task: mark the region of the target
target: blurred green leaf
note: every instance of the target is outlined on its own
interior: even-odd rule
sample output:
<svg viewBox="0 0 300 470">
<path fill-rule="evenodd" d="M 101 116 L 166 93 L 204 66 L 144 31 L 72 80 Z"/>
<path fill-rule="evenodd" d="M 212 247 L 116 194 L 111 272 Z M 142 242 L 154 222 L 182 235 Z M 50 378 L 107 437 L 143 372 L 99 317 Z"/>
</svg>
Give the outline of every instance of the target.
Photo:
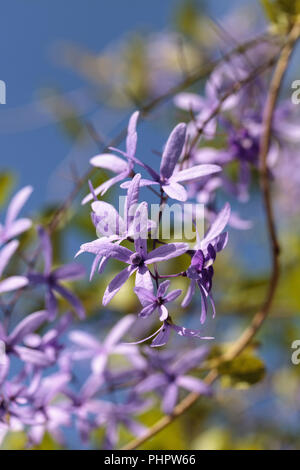
<svg viewBox="0 0 300 470">
<path fill-rule="evenodd" d="M 219 372 L 222 376 L 222 383 L 226 386 L 236 386 L 253 385 L 259 382 L 264 378 L 265 374 L 265 366 L 262 360 L 256 356 L 251 352 L 247 350 L 243 352 L 240 356 L 231 361 L 227 361 L 221 364 L 218 368 Z"/>
<path fill-rule="evenodd" d="M 300 14 L 300 0 L 261 0 L 262 5 L 264 9 L 266 15 L 275 27 L 275 32 L 284 33 L 287 29 L 296 16 Z"/>
<path fill-rule="evenodd" d="M 0 173 L 0 206 L 2 206 L 7 200 L 10 192 L 11 192 L 15 179 L 12 173 L 8 172 L 4 172 Z"/>
</svg>

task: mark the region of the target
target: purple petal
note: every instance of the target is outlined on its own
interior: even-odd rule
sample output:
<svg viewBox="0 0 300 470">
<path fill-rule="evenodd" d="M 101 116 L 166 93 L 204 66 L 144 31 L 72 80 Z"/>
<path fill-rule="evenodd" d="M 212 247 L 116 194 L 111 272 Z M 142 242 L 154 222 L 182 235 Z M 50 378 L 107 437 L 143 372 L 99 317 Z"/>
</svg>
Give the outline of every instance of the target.
<svg viewBox="0 0 300 470">
<path fill-rule="evenodd" d="M 157 307 L 157 305 L 154 301 L 153 303 L 146 305 L 139 313 L 139 317 L 142 318 L 146 318 L 150 316 L 156 309 Z"/>
<path fill-rule="evenodd" d="M 204 346 L 191 350 L 187 352 L 175 362 L 172 366 L 172 370 L 177 376 L 185 374 L 187 371 L 192 369 L 196 367 L 199 367 L 203 360 L 207 357 L 209 350 L 207 346 Z"/>
<path fill-rule="evenodd" d="M 204 165 L 199 165 L 189 168 L 182 170 L 177 173 L 172 177 L 172 181 L 188 183 L 195 182 L 204 177 L 221 171 L 222 169 L 220 166 L 211 164 L 202 164 Z"/>
<path fill-rule="evenodd" d="M 190 391 L 197 393 L 201 395 L 210 395 L 211 393 L 211 388 L 202 381 L 201 380 L 191 376 L 182 376 L 177 379 L 177 384 L 182 387 Z"/>
<path fill-rule="evenodd" d="M 149 270 L 145 267 L 144 266 L 144 270 L 140 268 L 137 272 L 136 275 L 135 288 L 134 290 L 140 300 L 142 305 L 143 305 L 143 300 L 152 302 L 155 301 L 155 297 L 153 294 L 153 284 L 151 276 Z"/>
<path fill-rule="evenodd" d="M 158 308 L 159 314 L 160 316 L 159 317 L 160 321 L 164 322 L 168 318 L 169 314 L 167 308 L 166 309 L 165 305 L 160 305 Z"/>
<path fill-rule="evenodd" d="M 97 239 L 95 241 L 81 245 L 80 251 L 86 251 L 100 256 L 104 256 L 108 258 L 114 258 L 118 260 L 126 263 L 130 263 L 130 258 L 133 252 L 122 246 L 111 243 L 109 243 L 105 240 Z"/>
<path fill-rule="evenodd" d="M 196 282 L 194 279 L 191 279 L 186 295 L 181 304 L 181 305 L 183 308 L 187 307 L 190 303 L 192 299 L 195 292 Z"/>
<path fill-rule="evenodd" d="M 182 291 L 181 289 L 178 289 L 174 290 L 168 294 L 166 296 L 164 300 L 166 301 L 164 302 L 171 302 L 175 300 L 181 295 Z"/>
<path fill-rule="evenodd" d="M 137 140 L 137 135 L 136 131 L 137 121 L 139 116 L 139 112 L 137 111 L 135 112 L 134 112 L 130 118 L 128 126 L 128 129 L 126 141 L 126 151 L 129 157 L 133 157 L 134 156 L 136 152 Z"/>
<path fill-rule="evenodd" d="M 45 274 L 49 274 L 51 269 L 52 263 L 52 247 L 51 242 L 49 236 L 43 227 L 39 226 L 37 229 L 40 240 L 41 247 L 43 252 L 44 262 L 44 272 Z"/>
<path fill-rule="evenodd" d="M 112 328 L 110 332 L 107 336 L 104 342 L 104 343 L 107 348 L 111 348 L 119 342 L 120 340 L 131 327 L 136 320 L 136 317 L 133 315 L 127 315 L 123 318 Z"/>
<path fill-rule="evenodd" d="M 16 290 L 25 286 L 28 284 L 28 279 L 24 277 L 20 276 L 12 276 L 2 281 L 0 281 L 0 294 L 1 294 L 15 290 Z"/>
<path fill-rule="evenodd" d="M 138 297 L 142 305 L 147 305 L 147 304 L 155 302 L 156 298 L 154 294 L 153 295 L 153 290 L 149 290 L 143 287 L 138 286 L 140 287 L 134 287 L 134 291 Z"/>
<path fill-rule="evenodd" d="M 0 386 L 2 385 L 6 378 L 9 372 L 10 366 L 10 360 L 8 356 L 3 352 L 5 351 L 1 351 L 0 370 Z M 0 429 L 0 445 L 1 443 L 1 427 Z"/>
<path fill-rule="evenodd" d="M 128 177 L 129 172 L 127 169 L 126 171 L 118 174 L 114 177 L 108 180 L 99 186 L 94 190 L 94 194 L 89 194 L 82 200 L 81 204 L 83 205 L 90 201 L 94 200 L 94 195 L 98 196 L 100 194 L 103 196 L 108 190 L 109 189 L 114 185 Z"/>
<path fill-rule="evenodd" d="M 74 343 L 83 348 L 92 350 L 97 351 L 99 350 L 101 346 L 99 342 L 91 335 L 85 332 L 74 330 L 76 331 L 72 331 L 69 335 L 70 340 Z"/>
<path fill-rule="evenodd" d="M 163 399 L 162 403 L 162 407 L 163 411 L 167 414 L 172 414 L 173 411 L 177 401 L 178 395 L 178 387 L 176 383 L 171 383 L 171 384 L 167 386 Z"/>
<path fill-rule="evenodd" d="M 108 355 L 103 351 L 95 356 L 92 360 L 91 365 L 91 367 L 93 374 L 97 375 L 98 377 L 102 375 L 106 367 L 108 359 Z"/>
<path fill-rule="evenodd" d="M 114 173 L 121 173 L 126 171 L 128 166 L 127 162 L 125 161 L 121 158 L 115 155 L 106 153 L 107 154 L 101 154 L 94 157 L 90 159 L 90 163 L 92 166 L 101 168 L 112 171 Z"/>
<path fill-rule="evenodd" d="M 52 272 L 52 274 L 56 280 L 68 279 L 69 280 L 74 280 L 82 278 L 85 274 L 85 268 L 79 264 L 71 263 L 58 268 Z"/>
<path fill-rule="evenodd" d="M 206 100 L 202 97 L 198 95 L 193 93 L 183 92 L 175 96 L 174 100 L 175 106 L 186 111 L 188 111 L 199 112 L 202 108 L 206 102 Z"/>
<path fill-rule="evenodd" d="M 180 184 L 174 181 L 170 181 L 170 183 L 162 186 L 162 187 L 164 191 L 170 198 L 184 202 L 186 201 L 188 197 L 187 192 L 184 187 Z"/>
<path fill-rule="evenodd" d="M 18 192 L 16 194 L 13 198 L 10 203 L 7 211 L 6 220 L 5 224 L 8 226 L 16 219 L 19 213 L 34 189 L 30 186 L 26 186 Z"/>
<path fill-rule="evenodd" d="M 52 288 L 48 288 L 46 292 L 45 299 L 46 308 L 48 312 L 49 316 L 49 320 L 52 321 L 54 320 L 57 314 L 58 308 L 58 304 L 56 299 L 51 289 Z"/>
<path fill-rule="evenodd" d="M 160 168 L 160 173 L 162 177 L 166 178 L 170 178 L 173 173 L 175 167 L 182 152 L 185 141 L 186 133 L 186 123 L 180 123 L 174 128 L 169 137 L 164 150 L 163 153 Z"/>
<path fill-rule="evenodd" d="M 173 244 L 169 244 L 161 246 L 155 249 L 149 253 L 147 259 L 146 258 L 145 264 L 150 264 L 158 262 L 167 260 L 175 257 L 180 256 L 185 253 L 189 248 L 188 244 L 184 243 L 171 243 Z"/>
<path fill-rule="evenodd" d="M 110 283 L 106 289 L 103 298 L 103 299 L 102 303 L 105 307 L 118 292 L 127 280 L 136 270 L 131 267 L 133 266 L 129 266 L 119 273 L 115 277 Z"/>
<path fill-rule="evenodd" d="M 26 218 L 22 218 L 17 220 L 13 222 L 7 227 L 5 227 L 4 237 L 6 241 L 7 240 L 8 240 L 15 237 L 29 229 L 32 225 L 32 221 L 31 220 Z"/>
<path fill-rule="evenodd" d="M 201 313 L 200 320 L 201 324 L 204 324 L 206 319 L 207 313 L 207 293 L 205 289 L 203 287 L 200 282 L 198 282 L 198 286 L 200 291 L 201 297 Z"/>
<path fill-rule="evenodd" d="M 30 363 L 40 367 L 46 367 L 52 364 L 48 357 L 44 352 L 37 350 L 36 350 L 21 346 L 14 346 L 14 351 L 19 358 L 23 361 L 27 363 Z"/>
<path fill-rule="evenodd" d="M 151 347 L 158 347 L 163 346 L 168 342 L 170 334 L 170 327 L 168 323 L 166 322 L 164 322 L 164 323 L 158 334 L 151 344 Z"/>
<path fill-rule="evenodd" d="M 159 297 L 163 297 L 165 294 L 170 285 L 170 280 L 165 280 L 167 281 L 163 281 L 159 286 L 157 292 L 157 296 Z"/>
<path fill-rule="evenodd" d="M 1 276 L 10 259 L 13 255 L 17 249 L 19 245 L 19 241 L 14 240 L 9 243 L 3 247 L 0 251 L 0 276 Z"/>
<path fill-rule="evenodd" d="M 93 202 L 91 206 L 96 216 L 97 223 L 96 224 L 97 234 L 101 233 L 101 235 L 108 237 L 112 235 L 123 233 L 125 230 L 125 225 L 123 219 L 119 215 L 116 209 L 110 204 L 104 201 L 97 201 Z"/>
<path fill-rule="evenodd" d="M 143 178 L 140 181 L 140 182 L 139 186 L 142 187 L 154 185 L 159 185 L 159 183 L 160 182 L 151 180 Z M 123 189 L 127 189 L 130 187 L 131 181 L 127 181 L 123 183 L 119 186 Z"/>
<path fill-rule="evenodd" d="M 131 418 L 127 418 L 124 423 L 126 427 L 134 436 L 141 437 L 146 433 L 148 428 Z"/>
<path fill-rule="evenodd" d="M 163 387 L 166 385 L 167 381 L 166 377 L 161 373 L 154 373 L 156 374 L 151 374 L 150 376 L 143 380 L 137 385 L 135 389 L 137 393 L 145 393 L 154 390 L 158 388 Z"/>
<path fill-rule="evenodd" d="M 148 227 L 148 205 L 146 202 L 142 202 L 137 208 L 134 216 L 133 227 L 135 242 L 135 246 L 136 252 L 140 254 L 144 258 L 147 254 L 147 249 Z"/>
<path fill-rule="evenodd" d="M 195 152 L 195 157 L 194 155 L 195 162 L 200 163 L 198 164 L 208 163 L 212 163 L 216 164 L 223 165 L 232 161 L 232 154 L 229 152 L 224 151 L 211 147 L 202 147 Z"/>
<path fill-rule="evenodd" d="M 201 249 L 206 248 L 209 243 L 218 236 L 220 235 L 226 226 L 229 220 L 231 211 L 229 203 L 226 203 L 224 207 L 220 212 L 211 226 L 205 237 L 201 243 Z"/>
<path fill-rule="evenodd" d="M 125 206 L 125 220 L 127 229 L 133 220 L 135 207 L 138 203 L 141 176 L 140 174 L 136 174 L 130 183 L 129 187 L 128 188 Z"/>
<path fill-rule="evenodd" d="M 18 324 L 8 338 L 8 343 L 12 346 L 21 341 L 27 334 L 31 333 L 41 326 L 45 322 L 47 318 L 47 311 L 39 311 L 28 316 Z"/>
</svg>

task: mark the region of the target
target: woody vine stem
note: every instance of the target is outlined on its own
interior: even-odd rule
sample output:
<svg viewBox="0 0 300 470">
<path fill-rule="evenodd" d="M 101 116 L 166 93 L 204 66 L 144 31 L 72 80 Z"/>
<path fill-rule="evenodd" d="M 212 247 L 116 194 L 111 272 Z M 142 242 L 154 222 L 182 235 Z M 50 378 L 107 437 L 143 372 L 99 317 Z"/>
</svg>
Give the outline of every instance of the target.
<svg viewBox="0 0 300 470">
<path fill-rule="evenodd" d="M 263 114 L 263 130 L 260 142 L 260 152 L 259 156 L 260 168 L 260 183 L 264 204 L 267 230 L 271 252 L 272 264 L 272 268 L 269 282 L 265 298 L 261 308 L 255 315 L 251 323 L 224 355 L 222 360 L 229 361 L 237 357 L 251 342 L 270 312 L 272 304 L 278 284 L 280 273 L 280 248 L 275 223 L 272 203 L 271 188 L 267 164 L 267 157 L 270 145 L 270 140 L 272 133 L 272 128 L 273 118 L 282 83 L 289 64 L 290 58 L 297 42 L 300 36 L 300 18 L 297 18 L 289 33 L 286 43 L 281 52 L 272 78 Z M 185 412 L 198 400 L 199 394 L 192 392 L 175 407 L 172 415 L 163 417 L 149 429 L 145 435 L 130 442 L 121 450 L 132 450 L 137 448 L 160 432 Z M 210 371 L 204 380 L 208 384 L 212 384 L 218 377 L 218 370 L 215 368 Z"/>
</svg>

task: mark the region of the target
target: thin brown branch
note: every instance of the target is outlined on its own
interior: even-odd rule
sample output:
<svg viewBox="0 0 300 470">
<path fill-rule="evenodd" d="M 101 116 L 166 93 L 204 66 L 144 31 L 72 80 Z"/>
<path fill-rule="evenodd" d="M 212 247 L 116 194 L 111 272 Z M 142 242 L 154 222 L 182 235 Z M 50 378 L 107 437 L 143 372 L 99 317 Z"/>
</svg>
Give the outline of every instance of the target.
<svg viewBox="0 0 300 470">
<path fill-rule="evenodd" d="M 268 176 L 267 157 L 269 151 L 273 119 L 275 109 L 284 76 L 286 72 L 291 54 L 300 35 L 300 19 L 293 27 L 290 33 L 287 41 L 280 54 L 271 83 L 265 106 L 263 117 L 263 130 L 260 143 L 260 181 L 265 207 L 267 228 L 270 241 L 270 245 L 272 256 L 272 271 L 266 297 L 261 309 L 254 317 L 251 324 L 238 339 L 229 350 L 224 357 L 227 360 L 231 360 L 238 356 L 249 344 L 263 323 L 270 311 L 278 283 L 280 272 L 280 266 L 279 261 L 280 251 L 275 224 L 271 199 L 271 194 L 270 181 Z M 135 449 L 150 439 L 166 427 L 186 411 L 198 400 L 199 396 L 197 393 L 190 393 L 183 401 L 176 406 L 172 415 L 164 417 L 150 428 L 147 433 L 143 436 L 134 440 L 124 447 L 123 450 L 130 450 Z M 211 385 L 218 377 L 218 373 L 217 369 L 212 369 L 205 378 L 206 383 Z"/>
</svg>

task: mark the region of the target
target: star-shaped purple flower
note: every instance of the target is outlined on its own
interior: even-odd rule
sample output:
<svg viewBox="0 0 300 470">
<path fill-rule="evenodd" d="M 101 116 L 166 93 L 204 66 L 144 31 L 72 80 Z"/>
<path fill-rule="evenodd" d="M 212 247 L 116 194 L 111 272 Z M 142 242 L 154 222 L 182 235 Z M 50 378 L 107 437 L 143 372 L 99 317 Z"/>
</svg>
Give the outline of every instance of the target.
<svg viewBox="0 0 300 470">
<path fill-rule="evenodd" d="M 80 265 L 73 263 L 62 266 L 53 270 L 52 267 L 52 247 L 50 239 L 46 231 L 40 226 L 38 230 L 44 261 L 44 273 L 34 272 L 33 271 L 28 274 L 29 283 L 33 286 L 44 285 L 46 288 L 46 295 L 45 300 L 47 309 L 49 313 L 49 319 L 54 320 L 58 310 L 58 305 L 55 293 L 61 295 L 74 309 L 77 314 L 81 319 L 85 317 L 85 314 L 83 306 L 78 298 L 68 289 L 61 284 L 61 281 L 66 280 L 76 280 L 82 277 L 85 273 L 84 268 Z"/>
<path fill-rule="evenodd" d="M 149 290 L 142 287 L 136 287 L 134 290 L 138 297 L 143 307 L 139 314 L 140 317 L 145 318 L 149 316 L 156 310 L 158 310 L 160 316 L 160 320 L 163 321 L 167 319 L 169 315 L 165 304 L 173 301 L 177 299 L 183 291 L 179 289 L 171 291 L 168 295 L 166 292 L 170 285 L 170 281 L 166 280 L 159 285 L 156 295 L 153 293 L 153 289 Z"/>
<path fill-rule="evenodd" d="M 201 347 L 186 353 L 176 360 L 170 363 L 166 363 L 165 361 L 161 361 L 160 366 L 161 371 L 151 374 L 137 385 L 135 390 L 137 394 L 141 394 L 155 390 L 160 392 L 163 394 L 162 403 L 162 410 L 167 414 L 172 414 L 177 401 L 180 388 L 197 393 L 201 395 L 211 395 L 211 388 L 201 380 L 190 375 L 186 375 L 186 372 L 200 365 L 207 355 L 208 351 L 207 347 Z"/>
</svg>

